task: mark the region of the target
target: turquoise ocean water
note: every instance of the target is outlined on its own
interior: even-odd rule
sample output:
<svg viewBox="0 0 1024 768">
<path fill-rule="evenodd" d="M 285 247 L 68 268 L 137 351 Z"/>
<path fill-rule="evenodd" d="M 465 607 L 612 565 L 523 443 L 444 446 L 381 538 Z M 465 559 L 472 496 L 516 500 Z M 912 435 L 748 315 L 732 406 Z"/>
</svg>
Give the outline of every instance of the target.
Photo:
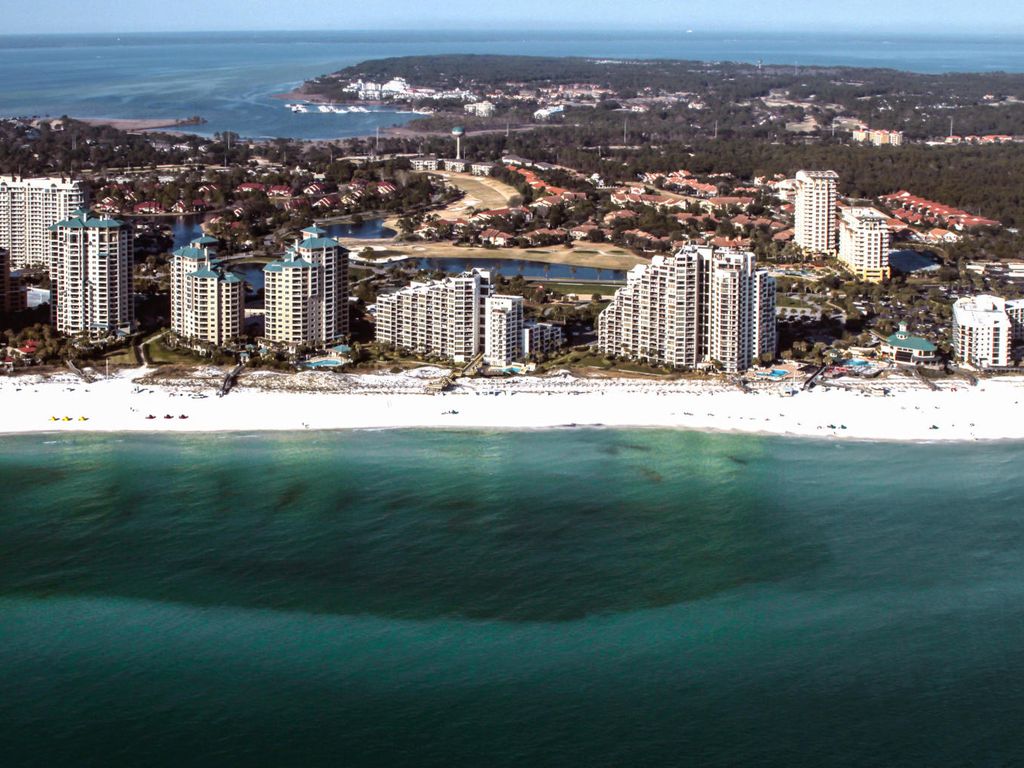
<svg viewBox="0 0 1024 768">
<path fill-rule="evenodd" d="M 177 118 L 201 114 L 209 123 L 188 130 L 208 135 L 228 129 L 249 137 L 333 138 L 373 134 L 377 127 L 403 123 L 413 117 L 392 112 L 338 115 L 290 113 L 272 94 L 286 92 L 303 81 L 367 59 L 405 55 L 467 53 L 726 60 L 805 66 L 818 65 L 880 66 L 921 72 L 996 71 L 1024 72 L 1024 40 L 1019 36 L 918 36 L 904 29 L 870 35 L 845 35 L 825 30 L 812 34 L 744 33 L 696 30 L 692 33 L 584 32 L 560 30 L 545 33 L 499 32 L 414 32 L 202 33 L 98 35 L 0 35 L 0 116 L 35 115 L 120 118 Z"/>
<path fill-rule="evenodd" d="M 0 446 L 0 733 L 4 766 L 463 766 L 1007 766 L 1024 764 L 1024 527 L 1019 444 L 875 445 L 651 431 L 582 430 L 538 432 L 380 432 L 179 436 L 3 437 Z"/>
</svg>

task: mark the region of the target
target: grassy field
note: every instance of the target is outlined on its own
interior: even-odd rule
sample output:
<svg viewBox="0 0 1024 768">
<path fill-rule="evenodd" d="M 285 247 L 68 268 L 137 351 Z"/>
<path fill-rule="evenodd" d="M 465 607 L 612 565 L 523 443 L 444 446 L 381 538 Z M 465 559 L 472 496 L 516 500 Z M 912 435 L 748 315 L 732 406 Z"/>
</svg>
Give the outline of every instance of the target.
<svg viewBox="0 0 1024 768">
<path fill-rule="evenodd" d="M 612 296 L 621 285 L 608 283 L 581 283 L 541 280 L 537 279 L 531 279 L 530 282 L 542 282 L 545 287 L 551 290 L 564 294 L 576 294 L 588 297 L 595 294 L 602 296 Z"/>
<path fill-rule="evenodd" d="M 104 360 L 111 365 L 118 366 L 123 366 L 136 367 L 141 364 L 136 354 L 135 347 L 130 345 L 130 347 L 111 352 L 104 356 Z"/>
<path fill-rule="evenodd" d="M 645 263 L 644 259 L 618 249 L 614 252 L 598 247 L 593 250 L 581 251 L 561 245 L 528 249 L 518 248 L 489 248 L 458 246 L 448 243 L 398 243 L 391 241 L 374 241 L 342 239 L 344 245 L 357 253 L 361 253 L 364 247 L 372 247 L 374 257 L 382 258 L 387 255 L 404 255 L 417 258 L 438 259 L 452 258 L 465 259 L 522 260 L 537 262 L 603 269 L 627 270 L 640 263 Z"/>
<path fill-rule="evenodd" d="M 465 197 L 439 213 L 440 218 L 448 220 L 464 217 L 469 208 L 486 209 L 493 209 L 507 207 L 511 199 L 519 194 L 514 188 L 494 178 L 455 173 L 441 173 L 440 175 L 465 193 Z"/>
<path fill-rule="evenodd" d="M 148 340 L 143 346 L 146 354 L 153 363 L 157 365 L 178 364 L 190 365 L 197 363 L 197 358 L 192 354 L 171 349 L 164 345 L 163 340 L 158 338 Z"/>
</svg>

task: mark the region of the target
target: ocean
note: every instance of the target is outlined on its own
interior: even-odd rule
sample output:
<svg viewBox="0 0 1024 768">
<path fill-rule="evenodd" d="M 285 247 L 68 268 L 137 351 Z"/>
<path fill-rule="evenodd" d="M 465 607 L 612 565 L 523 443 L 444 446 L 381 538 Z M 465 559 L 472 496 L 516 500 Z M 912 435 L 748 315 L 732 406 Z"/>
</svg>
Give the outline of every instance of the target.
<svg viewBox="0 0 1024 768">
<path fill-rule="evenodd" d="M 273 95 L 289 91 L 303 81 L 375 57 L 451 53 L 485 53 L 626 58 L 663 58 L 757 62 L 802 66 L 811 65 L 880 66 L 920 72 L 981 71 L 1024 72 L 1024 40 L 1019 36 L 917 36 L 893 29 L 893 34 L 864 35 L 708 32 L 680 33 L 587 33 L 561 30 L 549 33 L 495 32 L 409 32 L 203 33 L 98 35 L 0 35 L 0 116 L 59 116 L 151 119 L 202 116 L 209 122 L 186 130 L 204 135 L 230 130 L 252 138 L 281 137 L 323 139 L 373 134 L 377 127 L 403 124 L 416 116 L 384 110 L 367 114 L 293 114 Z"/>
<path fill-rule="evenodd" d="M 1020 444 L 913 445 L 849 443 L 659 431 L 555 430 L 534 432 L 373 432 L 167 436 L 22 436 L 0 440 L 0 738 L 4 766 L 628 766 L 1007 766 L 1024 764 L 1024 592 Z"/>
</svg>

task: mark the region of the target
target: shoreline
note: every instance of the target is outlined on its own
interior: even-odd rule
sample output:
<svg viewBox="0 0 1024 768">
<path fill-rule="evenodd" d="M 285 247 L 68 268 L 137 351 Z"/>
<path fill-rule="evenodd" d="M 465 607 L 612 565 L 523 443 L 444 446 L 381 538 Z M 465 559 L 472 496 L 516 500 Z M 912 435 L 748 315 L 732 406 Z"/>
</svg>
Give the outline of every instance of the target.
<svg viewBox="0 0 1024 768">
<path fill-rule="evenodd" d="M 244 373 L 235 388 L 223 399 L 214 394 L 224 372 L 211 367 L 168 378 L 157 369 L 134 368 L 86 384 L 68 372 L 45 377 L 29 375 L 0 378 L 0 389 L 7 407 L 0 416 L 0 434 L 54 435 L 96 433 L 217 433 L 383 430 L 475 430 L 522 431 L 569 429 L 677 430 L 738 435 L 790 437 L 833 441 L 924 443 L 1024 441 L 1024 420 L 1008 418 L 1024 399 L 1024 376 L 984 380 L 974 388 L 954 381 L 935 391 L 898 376 L 885 382 L 890 393 L 883 396 L 880 382 L 853 380 L 785 397 L 778 385 L 766 383 L 747 393 L 721 380 L 654 381 L 624 378 L 577 378 L 564 373 L 538 377 L 460 380 L 451 391 L 432 395 L 429 388 L 446 370 L 426 367 L 397 374 L 337 374 L 318 370 L 294 374 L 253 371 Z"/>
<path fill-rule="evenodd" d="M 107 126 L 128 132 L 143 132 L 156 131 L 164 129 L 171 129 L 177 133 L 186 133 L 187 129 L 203 126 L 207 121 L 197 122 L 187 118 L 110 118 L 80 117 L 70 116 L 70 119 L 93 126 Z"/>
</svg>

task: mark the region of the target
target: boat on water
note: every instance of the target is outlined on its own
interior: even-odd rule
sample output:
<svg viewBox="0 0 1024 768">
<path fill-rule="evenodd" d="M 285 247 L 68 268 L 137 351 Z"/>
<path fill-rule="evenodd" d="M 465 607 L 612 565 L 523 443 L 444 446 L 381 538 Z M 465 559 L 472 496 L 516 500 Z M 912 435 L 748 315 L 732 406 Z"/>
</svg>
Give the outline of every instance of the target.
<svg viewBox="0 0 1024 768">
<path fill-rule="evenodd" d="M 289 104 L 291 105 L 286 105 L 292 112 L 297 113 L 305 113 L 309 111 L 305 105 L 301 104 Z"/>
</svg>

